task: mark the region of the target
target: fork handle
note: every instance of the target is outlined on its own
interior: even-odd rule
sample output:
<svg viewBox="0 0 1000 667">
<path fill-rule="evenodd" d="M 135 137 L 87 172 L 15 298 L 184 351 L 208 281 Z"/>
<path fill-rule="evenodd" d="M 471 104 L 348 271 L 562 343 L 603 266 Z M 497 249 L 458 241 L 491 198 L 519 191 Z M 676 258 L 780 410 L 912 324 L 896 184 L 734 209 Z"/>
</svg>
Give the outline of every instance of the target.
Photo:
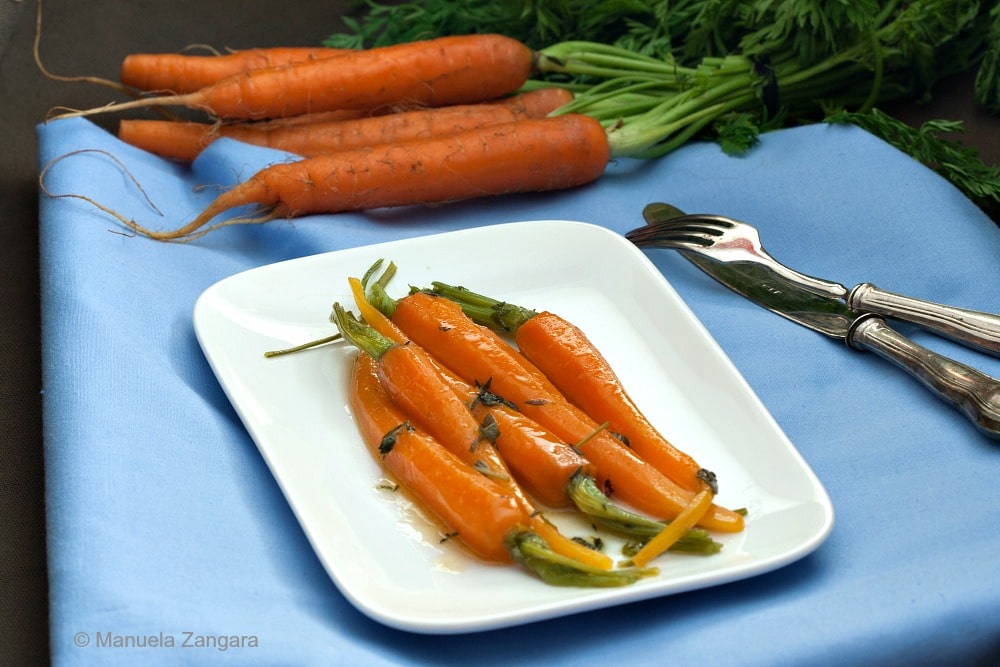
<svg viewBox="0 0 1000 667">
<path fill-rule="evenodd" d="M 859 312 L 869 312 L 910 322 L 934 331 L 965 345 L 993 355 L 1000 356 L 1000 315 L 954 307 L 906 296 L 883 290 L 870 283 L 862 283 L 853 288 L 846 296 L 848 307 Z"/>
<path fill-rule="evenodd" d="M 869 314 L 856 319 L 847 335 L 847 342 L 853 348 L 870 350 L 907 371 L 942 399 L 950 403 L 966 415 L 982 433 L 994 438 L 1000 438 L 1000 381 L 977 370 L 936 353 L 923 347 L 894 330 L 880 316 Z"/>
</svg>

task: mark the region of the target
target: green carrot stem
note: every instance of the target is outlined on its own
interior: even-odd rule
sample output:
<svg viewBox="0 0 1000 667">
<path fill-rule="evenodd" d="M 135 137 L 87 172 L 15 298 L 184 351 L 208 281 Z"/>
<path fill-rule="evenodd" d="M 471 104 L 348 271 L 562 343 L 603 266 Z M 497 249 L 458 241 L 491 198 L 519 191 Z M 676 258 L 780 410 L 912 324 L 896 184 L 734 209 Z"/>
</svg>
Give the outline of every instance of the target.
<svg viewBox="0 0 1000 667">
<path fill-rule="evenodd" d="M 264 356 L 268 358 L 285 355 L 309 349 L 342 339 L 340 333 L 310 341 L 287 348 L 275 350 L 265 351 Z"/>
<path fill-rule="evenodd" d="M 618 534 L 643 542 L 658 534 L 667 524 L 627 510 L 616 505 L 600 490 L 592 477 L 577 472 L 571 478 L 567 486 L 567 493 L 577 508 L 598 525 Z M 722 544 L 712 539 L 706 530 L 695 528 L 690 530 L 669 549 L 672 551 L 707 555 L 717 553 L 722 549 Z"/>
<path fill-rule="evenodd" d="M 657 574 L 659 569 L 653 568 L 626 567 L 610 570 L 604 570 L 588 566 L 553 552 L 543 538 L 531 531 L 514 531 L 506 537 L 505 541 L 514 560 L 538 577 L 547 584 L 556 586 L 579 587 L 619 587 L 629 585 L 643 578 Z"/>
<path fill-rule="evenodd" d="M 434 281 L 431 288 L 433 292 L 449 299 L 459 304 L 467 316 L 478 323 L 508 332 L 516 331 L 524 322 L 534 316 L 538 312 L 513 304 L 499 301 L 493 298 L 473 292 L 464 287 L 451 285 L 438 281 Z"/>
<path fill-rule="evenodd" d="M 339 303 L 335 303 L 333 307 L 332 320 L 345 340 L 378 360 L 390 349 L 399 344 L 383 335 L 367 324 L 360 321 L 345 310 Z"/>
</svg>

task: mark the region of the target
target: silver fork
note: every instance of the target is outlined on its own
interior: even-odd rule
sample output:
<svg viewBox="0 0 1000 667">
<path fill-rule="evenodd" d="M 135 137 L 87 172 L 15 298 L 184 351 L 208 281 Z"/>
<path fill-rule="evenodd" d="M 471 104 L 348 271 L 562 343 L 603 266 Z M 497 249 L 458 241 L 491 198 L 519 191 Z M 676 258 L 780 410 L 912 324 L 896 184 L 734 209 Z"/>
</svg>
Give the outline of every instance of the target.
<svg viewBox="0 0 1000 667">
<path fill-rule="evenodd" d="M 754 262 L 767 266 L 770 270 L 816 294 L 844 300 L 849 308 L 858 312 L 867 312 L 911 322 L 978 350 L 1000 357 L 1000 316 L 936 303 L 882 290 L 869 283 L 862 283 L 849 290 L 841 284 L 800 273 L 778 262 L 763 248 L 757 229 L 747 223 L 720 215 L 702 214 L 687 214 L 667 204 L 654 203 L 646 207 L 644 214 L 649 224 L 628 232 L 625 237 L 639 247 L 663 247 L 698 253 L 719 262 Z"/>
</svg>

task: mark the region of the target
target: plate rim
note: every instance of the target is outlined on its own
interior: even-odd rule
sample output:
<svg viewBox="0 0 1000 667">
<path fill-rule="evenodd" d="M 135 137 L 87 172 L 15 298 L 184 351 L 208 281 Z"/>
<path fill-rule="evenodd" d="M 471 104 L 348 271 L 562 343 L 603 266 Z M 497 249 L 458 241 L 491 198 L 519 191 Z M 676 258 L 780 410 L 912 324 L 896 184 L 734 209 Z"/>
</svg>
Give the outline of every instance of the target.
<svg viewBox="0 0 1000 667">
<path fill-rule="evenodd" d="M 613 230 L 591 223 L 566 220 L 530 220 L 501 223 L 392 240 L 288 259 L 244 270 L 219 280 L 201 293 L 194 304 L 193 321 L 196 337 L 211 368 L 291 508 L 312 547 L 337 589 L 359 610 L 374 620 L 394 628 L 424 634 L 454 634 L 501 628 L 727 583 L 772 571 L 799 560 L 817 549 L 831 533 L 835 520 L 832 502 L 820 480 L 722 349 L 662 274 L 642 252 Z M 230 379 L 221 367 L 218 344 L 207 330 L 206 318 L 218 314 L 211 303 L 225 290 L 259 276 L 291 270 L 313 263 L 332 263 L 349 256 L 387 257 L 402 248 L 455 243 L 479 236 L 515 235 L 525 232 L 588 233 L 602 240 L 623 247 L 640 269 L 674 300 L 674 305 L 685 310 L 690 324 L 700 328 L 698 332 L 742 383 L 741 389 L 749 400 L 755 401 L 762 417 L 773 429 L 785 451 L 799 468 L 819 507 L 820 517 L 809 537 L 794 546 L 770 557 L 726 568 L 721 573 L 703 572 L 665 589 L 640 585 L 618 589 L 612 597 L 600 590 L 568 595 L 553 602 L 507 613 L 490 613 L 459 619 L 401 613 L 362 594 L 349 582 L 343 581 L 340 569 L 323 552 L 311 525 L 300 507 L 296 489 L 289 487 L 278 468 L 270 447 L 262 438 L 239 399 L 234 397 Z"/>
</svg>

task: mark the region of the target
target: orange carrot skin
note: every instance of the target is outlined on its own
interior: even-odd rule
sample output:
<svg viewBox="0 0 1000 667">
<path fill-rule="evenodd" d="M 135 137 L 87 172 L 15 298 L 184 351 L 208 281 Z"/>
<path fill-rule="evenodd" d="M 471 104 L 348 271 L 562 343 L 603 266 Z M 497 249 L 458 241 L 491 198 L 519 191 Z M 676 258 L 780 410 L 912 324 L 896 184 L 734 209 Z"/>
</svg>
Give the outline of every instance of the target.
<svg viewBox="0 0 1000 667">
<path fill-rule="evenodd" d="M 349 51 L 344 49 L 305 47 L 275 47 L 243 50 L 221 55 L 197 55 L 177 53 L 137 53 L 126 56 L 121 63 L 120 79 L 123 84 L 144 91 L 161 91 L 179 94 L 190 93 L 214 84 L 228 77 L 252 70 L 312 61 L 342 55 Z"/>
<path fill-rule="evenodd" d="M 252 203 L 272 207 L 276 217 L 363 210 L 404 205 L 441 203 L 483 196 L 561 189 L 582 185 L 597 179 L 607 167 L 609 155 L 607 137 L 602 126 L 589 116 L 568 114 L 549 118 L 518 121 L 426 140 L 414 140 L 274 165 L 255 174 L 251 179 L 221 195 L 195 222 L 198 227 L 228 208 Z"/>
<path fill-rule="evenodd" d="M 574 472 L 596 477 L 596 467 L 564 441 L 523 414 L 504 404 L 486 405 L 479 401 L 477 389 L 428 355 L 452 391 L 464 405 L 472 405 L 471 413 L 479 421 L 492 416 L 498 426 L 499 434 L 495 444 L 501 459 L 519 484 L 536 500 L 549 507 L 570 507 L 573 503 L 565 491 Z"/>
<path fill-rule="evenodd" d="M 216 138 L 211 125 L 197 122 L 122 119 L 119 123 L 118 137 L 121 141 L 151 153 L 170 159 L 186 162 L 192 162 L 204 148 Z"/>
<path fill-rule="evenodd" d="M 399 428 L 395 435 L 395 442 L 389 451 L 383 454 L 379 450 L 386 435 L 406 422 L 405 418 L 391 402 L 379 383 L 374 360 L 363 352 L 357 358 L 352 368 L 349 396 L 350 405 L 363 437 L 371 452 L 419 502 L 429 510 L 473 552 L 485 560 L 497 562 L 511 562 L 511 557 L 504 543 L 504 536 L 515 528 L 527 526 L 530 518 L 519 503 L 492 480 L 474 471 L 429 436 L 414 430 Z"/>
<path fill-rule="evenodd" d="M 471 467 L 480 467 L 500 481 L 505 476 L 509 481 L 500 483 L 514 495 L 523 496 L 492 443 L 482 439 L 477 421 L 471 412 L 442 377 L 426 353 L 414 344 L 395 345 L 378 360 L 378 378 L 390 399 L 407 417 Z"/>
<path fill-rule="evenodd" d="M 193 93 L 187 103 L 227 119 L 258 119 L 290 116 L 333 109 L 376 109 L 401 103 L 423 106 L 439 106 L 480 102 L 507 95 L 521 87 L 532 71 L 534 55 L 531 49 L 516 40 L 500 35 L 479 34 L 446 37 L 350 52 L 336 57 L 255 70 L 235 75 Z"/>
<path fill-rule="evenodd" d="M 697 475 L 701 467 L 691 456 L 675 447 L 658 432 L 632 400 L 611 366 L 579 327 L 550 312 L 539 312 L 519 326 L 515 337 L 519 350 L 541 370 L 563 394 L 595 420 L 602 423 L 607 422 L 611 430 L 627 438 L 629 447 L 640 457 L 682 486 L 696 492 L 702 484 Z"/>
<path fill-rule="evenodd" d="M 426 355 L 427 360 L 433 364 L 452 392 L 463 405 L 473 404 L 471 415 L 480 421 L 489 415 L 495 419 L 500 431 L 496 443 L 501 459 L 517 481 L 536 500 L 550 507 L 567 507 L 573 504 L 565 491 L 571 476 L 577 472 L 592 476 L 597 475 L 593 464 L 556 436 L 522 414 L 503 404 L 488 406 L 476 401 L 477 393 L 475 388 L 438 363 L 432 356 Z M 351 277 L 350 285 L 363 318 L 378 331 L 398 343 L 404 343 L 408 340 L 401 330 L 367 301 L 360 280 Z"/>
<path fill-rule="evenodd" d="M 570 480 L 576 472 L 594 477 L 598 472 L 593 464 L 564 441 L 523 414 L 505 405 L 486 406 L 478 403 L 473 409 L 473 414 L 478 418 L 493 417 L 500 428 L 496 444 L 501 456 L 519 482 L 539 503 L 554 508 L 569 507 L 574 504 L 565 491 Z"/>
<path fill-rule="evenodd" d="M 543 117 L 560 106 L 564 96 L 549 94 L 549 88 L 516 96 L 517 100 L 421 109 L 350 119 L 339 119 L 289 124 L 239 124 L 231 125 L 159 120 L 120 120 L 118 136 L 125 142 L 161 156 L 190 162 L 210 143 L 220 137 L 229 137 L 246 143 L 278 149 L 308 157 L 396 142 L 441 136 L 532 117 Z"/>
<path fill-rule="evenodd" d="M 681 512 L 695 494 L 679 486 L 640 459 L 578 408 L 566 401 L 529 361 L 520 356 L 494 332 L 469 320 L 458 305 L 442 297 L 416 292 L 399 300 L 391 320 L 411 339 L 470 384 L 491 382 L 491 390 L 517 405 L 520 410 L 567 442 L 577 444 L 589 437 L 587 441 L 579 446 L 584 456 L 596 465 L 598 481 L 609 495 L 617 496 L 640 510 L 658 518 L 669 518 Z M 703 527 L 728 532 L 739 532 L 743 527 L 742 515 L 714 505 L 700 523 Z"/>
<path fill-rule="evenodd" d="M 566 89 L 557 87 L 546 87 L 510 96 L 494 102 L 504 104 L 526 117 L 538 118 L 546 116 L 575 99 L 573 93 Z"/>
</svg>

